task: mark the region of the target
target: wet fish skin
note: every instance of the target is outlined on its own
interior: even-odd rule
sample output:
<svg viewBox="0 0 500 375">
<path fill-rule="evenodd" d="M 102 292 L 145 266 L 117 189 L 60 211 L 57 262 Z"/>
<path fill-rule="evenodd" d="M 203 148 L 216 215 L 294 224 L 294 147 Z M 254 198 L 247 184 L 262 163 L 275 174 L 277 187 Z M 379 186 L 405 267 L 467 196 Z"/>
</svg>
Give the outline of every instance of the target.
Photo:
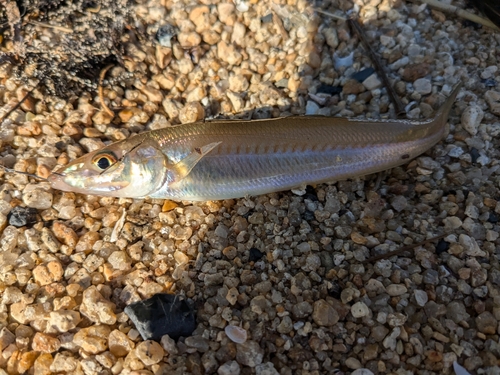
<svg viewBox="0 0 500 375">
<path fill-rule="evenodd" d="M 458 84 L 433 119 L 421 121 L 405 120 L 367 120 L 311 116 L 298 116 L 273 119 L 242 121 L 233 120 L 202 122 L 150 131 L 110 145 L 77 159 L 48 177 L 53 188 L 62 190 L 94 195 L 135 198 L 146 197 L 194 201 L 230 199 L 264 194 L 291 189 L 297 186 L 348 179 L 381 171 L 404 164 L 426 151 L 440 141 L 445 135 L 448 116 L 460 88 Z"/>
</svg>

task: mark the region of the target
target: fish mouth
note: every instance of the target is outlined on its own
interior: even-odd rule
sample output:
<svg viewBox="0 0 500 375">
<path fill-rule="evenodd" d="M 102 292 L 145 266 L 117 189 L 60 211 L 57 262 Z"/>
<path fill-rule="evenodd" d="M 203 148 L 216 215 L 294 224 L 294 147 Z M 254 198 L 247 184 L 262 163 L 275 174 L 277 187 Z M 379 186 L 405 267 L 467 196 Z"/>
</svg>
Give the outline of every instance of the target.
<svg viewBox="0 0 500 375">
<path fill-rule="evenodd" d="M 71 188 L 64 180 L 67 174 L 57 171 L 56 172 L 52 172 L 47 178 L 47 180 L 50 184 L 53 189 L 65 191 L 70 191 Z"/>
</svg>

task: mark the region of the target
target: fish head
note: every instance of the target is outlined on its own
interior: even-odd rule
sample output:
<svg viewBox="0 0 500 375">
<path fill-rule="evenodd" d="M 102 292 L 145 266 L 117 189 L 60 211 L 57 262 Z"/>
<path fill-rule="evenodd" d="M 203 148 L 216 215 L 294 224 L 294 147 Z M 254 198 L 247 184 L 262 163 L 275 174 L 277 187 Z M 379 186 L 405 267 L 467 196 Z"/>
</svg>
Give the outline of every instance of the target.
<svg viewBox="0 0 500 375">
<path fill-rule="evenodd" d="M 154 141 L 148 138 L 137 136 L 130 139 L 115 143 L 81 157 L 52 173 L 47 179 L 54 189 L 86 194 L 115 197 L 140 198 L 146 197 L 159 189 L 167 177 L 166 158 Z"/>
</svg>

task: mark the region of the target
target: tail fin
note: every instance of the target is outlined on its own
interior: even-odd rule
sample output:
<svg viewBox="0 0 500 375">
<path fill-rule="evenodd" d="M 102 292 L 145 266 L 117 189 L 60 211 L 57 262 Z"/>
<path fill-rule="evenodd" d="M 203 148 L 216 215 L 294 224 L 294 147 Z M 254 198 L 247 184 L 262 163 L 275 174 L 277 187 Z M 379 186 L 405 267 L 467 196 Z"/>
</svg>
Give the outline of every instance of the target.
<svg viewBox="0 0 500 375">
<path fill-rule="evenodd" d="M 440 107 L 436 113 L 435 117 L 435 121 L 438 123 L 445 123 L 447 120 L 452 107 L 459 92 L 463 84 L 464 83 L 460 82 L 455 85 L 450 95 L 446 100 L 444 104 Z"/>
</svg>

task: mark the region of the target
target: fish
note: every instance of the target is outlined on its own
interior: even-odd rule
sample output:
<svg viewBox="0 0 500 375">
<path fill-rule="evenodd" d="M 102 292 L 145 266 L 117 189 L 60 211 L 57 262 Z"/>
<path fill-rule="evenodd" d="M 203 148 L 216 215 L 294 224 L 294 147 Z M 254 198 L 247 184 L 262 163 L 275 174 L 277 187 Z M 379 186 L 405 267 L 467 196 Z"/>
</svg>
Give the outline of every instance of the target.
<svg viewBox="0 0 500 375">
<path fill-rule="evenodd" d="M 293 189 L 302 186 L 342 180 L 367 175 L 403 165 L 428 150 L 441 140 L 447 132 L 447 122 L 450 111 L 462 84 L 458 84 L 432 119 L 423 120 L 374 120 L 319 116 L 294 116 L 270 119 L 240 121 L 236 120 L 214 120 L 164 128 L 138 134 L 85 155 L 58 169 L 48 176 L 48 180 L 52 188 L 64 191 L 101 196 L 133 198 L 159 198 L 177 201 L 202 201 L 232 199 L 265 194 Z"/>
</svg>

